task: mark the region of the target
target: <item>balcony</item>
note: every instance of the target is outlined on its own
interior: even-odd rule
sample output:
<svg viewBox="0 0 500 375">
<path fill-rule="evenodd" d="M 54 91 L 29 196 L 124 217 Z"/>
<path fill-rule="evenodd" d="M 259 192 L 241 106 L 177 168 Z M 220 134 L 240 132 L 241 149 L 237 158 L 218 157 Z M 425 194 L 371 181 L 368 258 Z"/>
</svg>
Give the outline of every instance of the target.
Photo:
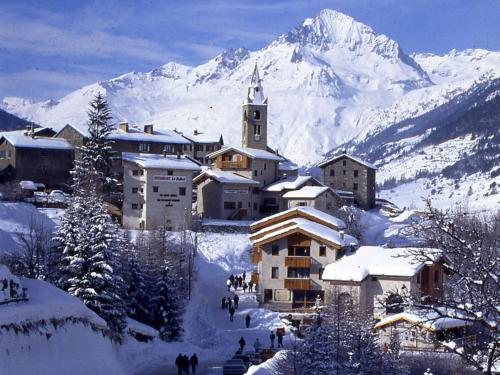
<svg viewBox="0 0 500 375">
<path fill-rule="evenodd" d="M 251 281 L 256 285 L 260 284 L 259 283 L 259 273 L 256 271 L 252 271 L 251 276 Z"/>
<path fill-rule="evenodd" d="M 311 258 L 308 256 L 286 256 L 285 259 L 285 266 L 288 267 L 297 267 L 310 268 L 311 266 Z"/>
<path fill-rule="evenodd" d="M 252 249 L 252 262 L 253 264 L 257 264 L 262 261 L 262 252 L 260 248 L 258 247 L 256 247 Z"/>
<path fill-rule="evenodd" d="M 309 290 L 310 288 L 310 279 L 285 279 L 284 282 L 284 288 L 286 289 L 305 290 Z"/>
</svg>

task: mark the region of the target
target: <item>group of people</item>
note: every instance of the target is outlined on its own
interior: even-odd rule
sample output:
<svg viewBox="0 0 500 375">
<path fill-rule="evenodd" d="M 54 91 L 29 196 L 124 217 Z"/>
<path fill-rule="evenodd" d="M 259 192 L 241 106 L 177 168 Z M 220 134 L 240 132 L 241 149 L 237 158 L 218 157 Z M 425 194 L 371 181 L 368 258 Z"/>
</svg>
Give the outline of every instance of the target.
<svg viewBox="0 0 500 375">
<path fill-rule="evenodd" d="M 233 298 L 229 297 L 223 297 L 221 303 L 221 308 L 223 309 L 227 309 L 229 313 L 229 317 L 230 321 L 234 321 L 234 315 L 237 308 L 238 310 L 239 299 L 238 295 L 234 295 L 234 297 Z"/>
<path fill-rule="evenodd" d="M 234 291 L 238 290 L 240 287 L 245 293 L 248 288 L 249 293 L 254 291 L 254 284 L 252 281 L 246 282 L 246 272 L 243 272 L 243 274 L 239 276 L 236 276 L 232 274 L 230 276 L 227 280 L 226 283 L 228 293 L 231 289 L 231 286 L 234 290 Z"/>
<path fill-rule="evenodd" d="M 269 337 L 271 342 L 271 349 L 273 349 L 275 340 L 277 338 L 278 349 L 279 348 L 283 348 L 283 341 L 284 333 L 282 329 L 277 329 L 276 331 L 276 335 L 272 330 Z"/>
<path fill-rule="evenodd" d="M 284 330 L 282 329 L 277 329 L 275 334 L 272 330 L 269 337 L 270 339 L 270 348 L 274 350 L 274 346 L 275 340 L 277 338 L 278 349 L 279 348 L 283 348 L 283 344 Z M 253 345 L 255 352 L 258 353 L 262 350 L 262 345 L 258 337 L 256 339 Z M 238 343 L 240 347 L 239 352 L 243 352 L 246 342 L 242 335 L 240 339 L 239 339 Z"/>
<path fill-rule="evenodd" d="M 182 355 L 180 352 L 175 361 L 175 364 L 178 370 L 178 375 L 189 374 L 190 367 L 191 369 L 192 374 L 196 374 L 196 369 L 198 365 L 198 359 L 195 352 L 190 358 L 186 355 Z"/>
<path fill-rule="evenodd" d="M 262 348 L 262 345 L 258 338 L 257 337 L 253 345 L 254 349 L 256 353 L 259 353 Z M 238 343 L 240 347 L 239 352 L 242 353 L 246 344 L 246 342 L 242 335 L 240 339 L 238 342 Z"/>
</svg>

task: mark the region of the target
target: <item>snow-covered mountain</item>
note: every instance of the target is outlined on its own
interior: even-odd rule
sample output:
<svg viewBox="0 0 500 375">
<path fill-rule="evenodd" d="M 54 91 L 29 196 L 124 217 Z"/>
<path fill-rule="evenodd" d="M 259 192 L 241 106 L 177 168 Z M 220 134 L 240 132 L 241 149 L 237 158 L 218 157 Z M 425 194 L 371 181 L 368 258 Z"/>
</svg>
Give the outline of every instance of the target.
<svg viewBox="0 0 500 375">
<path fill-rule="evenodd" d="M 314 164 L 334 148 L 346 142 L 359 143 L 376 136 L 391 126 L 429 113 L 468 92 L 476 85 L 500 77 L 500 53 L 481 50 L 452 51 L 444 56 L 429 54 L 406 54 L 397 42 L 344 14 L 331 10 L 323 10 L 316 17 L 307 19 L 295 29 L 276 38 L 272 43 L 258 51 L 249 51 L 243 48 L 229 49 L 202 65 L 190 67 L 171 62 L 148 73 L 134 72 L 81 88 L 56 101 L 35 102 L 17 98 L 3 98 L 2 108 L 21 117 L 49 126 L 60 127 L 67 123 L 85 124 L 88 103 L 98 90 L 106 95 L 116 120 L 140 124 L 152 123 L 161 128 L 174 128 L 187 132 L 197 129 L 203 131 L 221 131 L 227 143 L 240 143 L 241 106 L 254 64 L 258 64 L 269 101 L 269 144 L 303 166 Z"/>
</svg>

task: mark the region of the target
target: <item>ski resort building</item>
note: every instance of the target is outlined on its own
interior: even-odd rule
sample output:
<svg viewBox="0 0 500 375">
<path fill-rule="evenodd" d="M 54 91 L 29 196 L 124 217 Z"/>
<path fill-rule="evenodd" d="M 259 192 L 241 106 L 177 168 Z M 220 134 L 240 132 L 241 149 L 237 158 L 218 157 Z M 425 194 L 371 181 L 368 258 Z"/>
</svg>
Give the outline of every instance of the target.
<svg viewBox="0 0 500 375">
<path fill-rule="evenodd" d="M 252 262 L 257 265 L 257 270 L 252 276 L 253 280 L 258 286 L 258 293 L 257 297 L 260 303 L 275 310 L 310 307 L 314 305 L 318 297 L 324 302 L 327 296 L 325 292 L 330 284 L 323 279 L 323 273 L 327 265 L 352 252 L 358 243 L 355 238 L 344 233 L 345 223 L 341 220 L 312 207 L 300 206 L 279 213 L 253 223 L 250 229 L 254 232 L 250 237 L 253 246 L 252 255 Z"/>
<path fill-rule="evenodd" d="M 442 295 L 444 288 L 444 269 L 442 263 L 439 263 L 440 253 L 437 249 L 427 249 L 426 254 L 434 259 L 436 263 L 428 264 L 415 256 L 409 248 L 386 248 L 375 246 L 362 246 L 355 252 L 327 265 L 323 273 L 323 280 L 328 283 L 330 288 L 343 297 L 356 303 L 364 311 L 372 311 L 375 318 L 379 319 L 388 314 L 403 312 L 401 307 L 394 309 L 390 304 L 392 298 L 396 298 L 395 292 L 406 291 L 419 299 L 426 301 L 436 300 Z M 394 304 L 400 300 L 393 300 Z"/>
<path fill-rule="evenodd" d="M 305 186 L 297 190 L 290 191 L 284 194 L 283 197 L 287 202 L 289 208 L 299 207 L 303 206 L 312 207 L 324 212 L 333 214 L 342 204 L 342 200 L 331 188 L 324 186 Z"/>
<path fill-rule="evenodd" d="M 191 225 L 192 193 L 192 185 L 193 175 L 200 172 L 201 168 L 197 163 L 185 156 L 129 153 L 125 152 L 122 156 L 123 170 L 123 192 L 124 196 L 122 224 L 127 229 L 143 229 L 150 230 L 164 227 L 168 230 L 177 230 L 188 229 Z"/>
<path fill-rule="evenodd" d="M 74 155 L 74 148 L 70 143 L 63 139 L 40 136 L 36 129 L 32 128 L 26 131 L 13 131 L 0 133 L 0 176 L 4 179 L 28 180 L 43 184 L 49 187 L 60 187 L 65 185 L 69 182 L 70 174 L 73 165 Z"/>
<path fill-rule="evenodd" d="M 340 195 L 350 191 L 354 196 L 354 202 L 363 208 L 368 209 L 375 207 L 376 197 L 376 175 L 377 167 L 370 163 L 361 159 L 348 154 L 346 152 L 322 162 L 318 165 L 321 170 L 321 179 L 323 184 L 335 190 L 339 190 Z"/>
<path fill-rule="evenodd" d="M 208 155 L 212 153 L 221 149 L 224 144 L 222 134 L 201 132 L 195 129 L 192 135 L 183 134 L 183 137 L 190 141 L 189 149 L 190 155 L 202 165 L 209 165 L 211 161 Z M 188 154 L 185 148 L 184 153 Z"/>
</svg>

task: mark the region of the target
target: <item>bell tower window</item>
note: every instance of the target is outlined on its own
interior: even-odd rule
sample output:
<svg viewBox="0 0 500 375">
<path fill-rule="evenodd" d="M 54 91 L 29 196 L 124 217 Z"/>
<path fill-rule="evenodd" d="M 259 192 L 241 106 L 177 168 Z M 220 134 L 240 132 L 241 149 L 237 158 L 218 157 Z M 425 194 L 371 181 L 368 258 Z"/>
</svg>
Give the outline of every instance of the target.
<svg viewBox="0 0 500 375">
<path fill-rule="evenodd" d="M 253 114 L 254 115 L 254 119 L 259 120 L 260 120 L 261 117 L 260 112 L 259 110 L 255 110 Z"/>
<path fill-rule="evenodd" d="M 260 135 L 261 133 L 261 125 L 254 125 L 254 135 Z"/>
</svg>

